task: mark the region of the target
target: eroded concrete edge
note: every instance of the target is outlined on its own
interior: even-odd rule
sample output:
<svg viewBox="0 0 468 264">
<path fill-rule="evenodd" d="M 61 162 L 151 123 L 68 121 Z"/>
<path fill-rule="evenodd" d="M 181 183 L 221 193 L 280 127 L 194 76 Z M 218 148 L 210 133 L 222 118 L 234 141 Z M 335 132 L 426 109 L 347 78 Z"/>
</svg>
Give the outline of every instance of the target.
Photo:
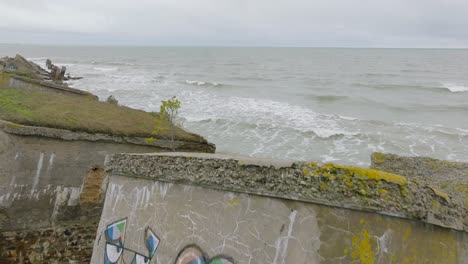
<svg viewBox="0 0 468 264">
<path fill-rule="evenodd" d="M 10 134 L 25 136 L 34 136 L 45 137 L 69 141 L 77 141 L 82 140 L 96 142 L 101 142 L 122 143 L 147 146 L 152 146 L 164 149 L 193 150 L 203 152 L 213 153 L 215 150 L 215 146 L 210 143 L 203 143 L 183 141 L 176 141 L 172 142 L 171 140 L 157 139 L 153 141 L 149 141 L 145 138 L 141 137 L 134 137 L 120 136 L 98 133 L 94 133 L 78 132 L 62 129 L 43 127 L 30 126 L 13 123 L 8 121 L 0 120 L 0 129 Z"/>
<path fill-rule="evenodd" d="M 463 204 L 457 203 L 433 190 L 428 183 L 415 182 L 398 175 L 390 174 L 370 169 L 332 164 L 318 164 L 314 162 L 305 163 L 275 162 L 268 163 L 264 160 L 246 159 L 224 155 L 215 155 L 191 153 L 160 153 L 151 155 L 133 154 L 114 154 L 107 163 L 106 169 L 107 175 L 118 175 L 152 179 L 165 182 L 181 183 L 221 190 L 252 194 L 314 203 L 343 208 L 352 209 L 417 220 L 428 223 L 457 230 L 468 231 L 468 222 L 467 211 Z"/>
</svg>

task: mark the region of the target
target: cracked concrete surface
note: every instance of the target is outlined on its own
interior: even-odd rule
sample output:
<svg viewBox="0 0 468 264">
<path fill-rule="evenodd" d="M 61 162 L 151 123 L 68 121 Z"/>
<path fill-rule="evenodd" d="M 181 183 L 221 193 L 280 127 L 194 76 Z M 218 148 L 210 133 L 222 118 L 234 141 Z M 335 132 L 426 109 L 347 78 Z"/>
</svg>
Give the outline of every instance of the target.
<svg viewBox="0 0 468 264">
<path fill-rule="evenodd" d="M 144 231 L 149 226 L 161 240 L 151 263 L 174 263 L 179 253 L 185 246 L 195 244 L 203 250 L 208 257 L 220 255 L 231 257 L 235 263 L 415 263 L 465 263 L 468 258 L 468 238 L 467 233 L 443 228 L 415 221 L 376 214 L 315 204 L 311 203 L 236 192 L 232 192 L 190 185 L 164 182 L 156 180 L 114 175 L 110 175 L 104 208 L 98 229 L 91 263 L 103 263 L 105 242 L 104 231 L 110 223 L 126 217 L 125 248 L 122 259 L 129 264 L 134 254 L 133 251 L 143 254 L 148 252 L 144 243 Z"/>
</svg>

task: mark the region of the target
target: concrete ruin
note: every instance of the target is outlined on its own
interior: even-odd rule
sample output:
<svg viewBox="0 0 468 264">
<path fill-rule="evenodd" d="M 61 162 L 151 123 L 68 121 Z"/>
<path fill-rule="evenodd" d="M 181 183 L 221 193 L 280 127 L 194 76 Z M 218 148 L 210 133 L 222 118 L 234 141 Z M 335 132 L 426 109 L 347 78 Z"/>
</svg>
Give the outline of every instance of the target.
<svg viewBox="0 0 468 264">
<path fill-rule="evenodd" d="M 66 67 L 54 65 L 50 59 L 46 59 L 46 66 L 47 70 L 42 68 L 37 64 L 33 62 L 27 60 L 21 55 L 17 54 L 14 58 L 6 57 L 0 58 L 0 71 L 6 70 L 6 71 L 20 74 L 24 73 L 28 74 L 28 77 L 34 79 L 62 85 L 64 85 L 63 81 L 74 79 L 81 79 L 81 77 L 73 77 L 69 75 L 65 76 L 66 72 Z"/>
<path fill-rule="evenodd" d="M 143 137 L 114 134 L 91 133 L 40 126 L 32 126 L 4 120 L 0 120 L 0 263 L 89 263 L 97 227 L 102 208 L 106 183 L 103 169 L 106 157 L 114 153 L 129 152 L 163 152 L 170 151 L 174 148 L 179 151 L 198 152 L 214 152 L 215 146 L 195 134 L 193 140 L 175 138 L 176 140 L 157 139 L 150 141 Z M 8 71 L 0 72 L 0 89 L 5 88 L 27 90 L 38 90 L 91 100 L 99 100 L 96 96 L 87 92 L 46 81 L 31 62 L 24 63 L 19 55 L 14 59 L 2 59 L 1 62 L 16 62 L 17 70 L 25 76 L 14 74 Z"/>
<path fill-rule="evenodd" d="M 280 162 L 207 154 L 162 153 L 158 154 L 115 154 L 105 164 L 108 183 L 104 207 L 96 236 L 91 263 L 104 263 L 123 260 L 127 263 L 140 260 L 144 263 L 389 263 L 466 263 L 468 256 L 467 214 L 465 206 L 450 202 L 450 196 L 436 189 L 402 176 L 369 169 L 331 164 Z"/>
</svg>

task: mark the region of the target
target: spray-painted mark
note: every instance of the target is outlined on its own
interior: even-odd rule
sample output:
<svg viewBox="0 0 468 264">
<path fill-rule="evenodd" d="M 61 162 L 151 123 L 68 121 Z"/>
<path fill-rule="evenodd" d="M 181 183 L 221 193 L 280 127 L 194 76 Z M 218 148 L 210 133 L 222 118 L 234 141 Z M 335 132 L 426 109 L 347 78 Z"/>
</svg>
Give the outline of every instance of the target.
<svg viewBox="0 0 468 264">
<path fill-rule="evenodd" d="M 40 175 L 43 164 L 44 157 L 44 153 L 41 152 L 40 155 L 38 162 L 36 171 L 36 175 L 35 175 L 32 187 L 31 194 L 31 196 L 36 189 L 39 182 Z"/>
<path fill-rule="evenodd" d="M 144 239 L 145 245 L 148 251 L 148 254 L 143 254 L 133 250 L 125 247 L 125 236 L 127 223 L 127 219 L 125 218 L 116 221 L 108 225 L 104 231 L 105 235 L 106 241 L 104 256 L 104 264 L 119 264 L 124 263 L 123 259 L 125 254 L 133 255 L 132 259 L 131 264 L 146 264 L 150 263 L 155 253 L 160 241 L 156 234 L 148 227 L 145 230 Z"/>
<path fill-rule="evenodd" d="M 125 247 L 125 238 L 127 223 L 127 218 L 124 218 L 111 223 L 105 229 L 104 234 L 106 241 L 104 252 L 104 264 L 124 264 L 124 255 L 128 254 L 132 260 L 130 264 L 149 264 L 153 258 L 160 243 L 160 239 L 151 228 L 146 227 L 144 235 L 144 240 L 145 246 L 148 251 L 147 255 Z M 234 264 L 234 260 L 230 257 L 222 255 L 218 255 L 211 258 L 201 250 L 201 248 L 194 244 L 191 244 L 184 247 L 178 254 L 174 263 L 177 264 Z"/>
<path fill-rule="evenodd" d="M 52 169 L 54 163 L 55 155 L 56 157 L 55 153 L 52 153 L 50 156 L 48 164 L 46 173 L 47 173 L 46 175 L 50 174 L 50 170 Z"/>
<path fill-rule="evenodd" d="M 280 257 L 282 258 L 281 264 L 282 262 L 282 264 L 286 263 L 286 261 L 288 245 L 290 238 L 292 238 L 292 233 L 297 213 L 297 211 L 296 210 L 292 210 L 289 216 L 290 224 L 289 222 L 287 236 L 281 237 L 277 239 L 275 244 L 276 248 L 275 259 L 274 257 L 273 263 L 277 264 Z"/>
<path fill-rule="evenodd" d="M 233 264 L 234 262 L 232 258 L 227 256 L 221 255 L 216 256 L 210 259 L 202 250 L 201 248 L 194 244 L 191 244 L 184 247 L 179 253 L 176 259 L 175 264 Z"/>
</svg>

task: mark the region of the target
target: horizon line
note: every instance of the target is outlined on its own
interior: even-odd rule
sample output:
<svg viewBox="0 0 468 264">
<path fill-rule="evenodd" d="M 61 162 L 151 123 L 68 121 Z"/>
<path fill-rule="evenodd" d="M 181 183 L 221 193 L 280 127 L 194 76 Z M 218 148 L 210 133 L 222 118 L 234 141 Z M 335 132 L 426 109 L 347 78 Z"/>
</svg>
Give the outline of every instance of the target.
<svg viewBox="0 0 468 264">
<path fill-rule="evenodd" d="M 298 46 L 290 45 L 188 45 L 174 44 L 168 45 L 146 44 L 88 44 L 90 43 L 70 44 L 64 43 L 60 44 L 38 43 L 18 43 L 0 42 L 0 45 L 10 45 L 33 46 L 56 47 L 113 47 L 120 48 L 118 47 L 139 48 L 300 48 L 323 49 L 452 49 L 458 49 L 456 50 L 468 49 L 468 47 L 415 47 L 411 46 L 407 47 L 373 46 L 308 46 L 296 45 Z"/>
</svg>

